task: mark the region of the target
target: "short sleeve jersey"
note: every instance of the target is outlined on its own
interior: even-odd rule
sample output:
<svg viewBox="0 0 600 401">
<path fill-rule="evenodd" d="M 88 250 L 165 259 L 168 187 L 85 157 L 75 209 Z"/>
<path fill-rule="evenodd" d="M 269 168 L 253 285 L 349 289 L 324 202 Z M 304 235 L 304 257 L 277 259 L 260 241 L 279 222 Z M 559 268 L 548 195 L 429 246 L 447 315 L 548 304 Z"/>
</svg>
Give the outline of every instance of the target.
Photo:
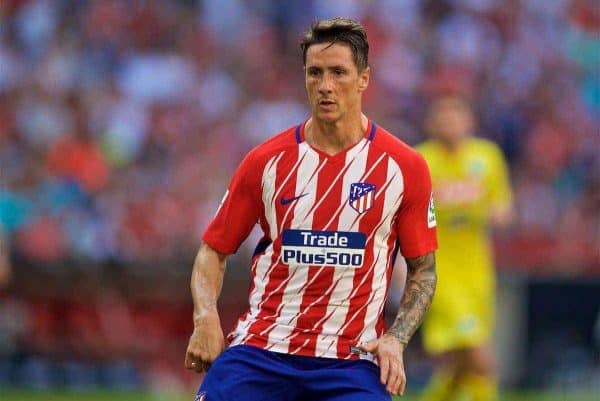
<svg viewBox="0 0 600 401">
<path fill-rule="evenodd" d="M 383 310 L 389 287 L 393 264 L 398 252 L 408 259 L 435 251 L 437 244 L 430 175 L 425 161 L 421 154 L 370 121 L 364 137 L 353 146 L 335 155 L 328 155 L 310 146 L 304 139 L 304 124 L 286 130 L 252 150 L 238 167 L 215 217 L 203 235 L 203 241 L 217 251 L 226 254 L 234 253 L 258 222 L 264 234 L 252 259 L 249 308 L 228 338 L 232 345 L 247 344 L 282 353 L 345 359 L 372 358 L 352 352 L 352 346 L 378 338 L 385 330 Z"/>
<path fill-rule="evenodd" d="M 473 269 L 492 269 L 492 256 L 490 238 L 488 227 L 490 213 L 495 209 L 511 208 L 512 198 L 508 167 L 500 148 L 492 142 L 481 138 L 472 137 L 465 140 L 455 152 L 449 152 L 438 140 L 428 140 L 417 147 L 427 161 L 431 171 L 438 223 L 438 233 L 440 245 L 440 251 L 437 256 L 438 269 L 450 272 L 466 280 L 472 278 Z"/>
</svg>

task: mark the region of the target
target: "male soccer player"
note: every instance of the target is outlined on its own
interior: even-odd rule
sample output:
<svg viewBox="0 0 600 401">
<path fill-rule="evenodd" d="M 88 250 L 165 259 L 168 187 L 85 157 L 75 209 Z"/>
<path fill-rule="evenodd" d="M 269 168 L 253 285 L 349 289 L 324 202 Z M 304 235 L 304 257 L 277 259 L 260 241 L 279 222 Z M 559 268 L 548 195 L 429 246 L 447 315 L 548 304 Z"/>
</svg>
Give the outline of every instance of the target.
<svg viewBox="0 0 600 401">
<path fill-rule="evenodd" d="M 495 360 L 490 341 L 494 318 L 495 284 L 491 250 L 488 231 L 490 225 L 503 226 L 509 223 L 512 215 L 512 205 L 507 166 L 499 148 L 492 142 L 472 136 L 475 126 L 474 116 L 468 104 L 458 97 L 444 97 L 433 103 L 427 117 L 426 128 L 433 138 L 417 147 L 429 164 L 435 196 L 440 248 L 437 257 L 439 283 L 431 309 L 427 314 L 423 326 L 424 347 L 433 354 L 441 355 L 440 361 L 446 362 L 433 379 L 423 398 L 428 401 L 442 401 L 458 399 L 477 401 L 496 400 Z"/>
<path fill-rule="evenodd" d="M 369 83 L 368 44 L 364 28 L 355 21 L 339 18 L 315 22 L 302 41 L 305 81 L 312 115 L 308 120 L 279 134 L 252 150 L 238 167 L 212 223 L 206 228 L 190 281 L 194 303 L 194 330 L 187 349 L 185 367 L 207 372 L 196 398 L 209 400 L 338 401 L 390 400 L 390 394 L 402 393 L 406 382 L 402 354 L 432 299 L 436 282 L 434 254 L 437 245 L 435 218 L 430 208 L 431 186 L 429 171 L 422 156 L 362 114 L 361 98 Z M 226 257 L 236 250 L 258 221 L 264 233 L 252 259 L 249 307 L 228 337 L 230 347 L 226 349 L 216 305 L 222 283 Z M 408 260 L 406 292 L 393 325 L 386 330 L 382 313 L 389 288 L 391 269 L 398 251 Z"/>
</svg>

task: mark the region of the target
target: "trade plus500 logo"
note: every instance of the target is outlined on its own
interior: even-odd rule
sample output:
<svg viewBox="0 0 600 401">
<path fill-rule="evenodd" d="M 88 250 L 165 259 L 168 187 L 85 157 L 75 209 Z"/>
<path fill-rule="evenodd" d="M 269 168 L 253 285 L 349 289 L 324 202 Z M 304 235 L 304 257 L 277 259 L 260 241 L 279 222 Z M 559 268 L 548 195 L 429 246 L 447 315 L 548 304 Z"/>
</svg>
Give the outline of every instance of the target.
<svg viewBox="0 0 600 401">
<path fill-rule="evenodd" d="M 300 230 L 285 230 L 282 234 L 282 259 L 285 264 L 319 265 L 323 266 L 346 267 L 352 267 L 356 268 L 362 266 L 364 258 L 364 253 L 366 241 L 366 235 L 358 232 L 328 231 Z"/>
</svg>

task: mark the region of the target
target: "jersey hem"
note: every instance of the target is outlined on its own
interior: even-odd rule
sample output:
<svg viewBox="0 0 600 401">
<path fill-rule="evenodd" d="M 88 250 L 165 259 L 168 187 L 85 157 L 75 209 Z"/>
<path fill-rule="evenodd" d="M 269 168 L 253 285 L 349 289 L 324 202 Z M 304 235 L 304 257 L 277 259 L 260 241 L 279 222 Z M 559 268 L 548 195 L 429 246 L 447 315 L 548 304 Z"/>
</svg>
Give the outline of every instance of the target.
<svg viewBox="0 0 600 401">
<path fill-rule="evenodd" d="M 274 340 L 268 341 L 268 339 L 250 335 L 248 339 L 242 338 L 233 338 L 229 346 L 245 345 L 252 346 L 268 351 L 290 355 L 345 360 L 366 360 L 374 363 L 374 356 L 369 353 L 355 353 L 350 350 L 358 345 L 358 341 L 352 341 L 339 337 L 332 336 L 332 342 L 333 346 L 330 348 L 324 346 L 314 349 L 309 347 L 301 346 L 294 350 L 289 349 L 290 346 L 288 341 Z M 308 343 L 315 344 L 319 335 L 310 333 L 302 334 L 302 343 Z M 348 352 L 341 353 L 337 353 L 340 347 Z M 265 343 L 270 344 L 265 347 Z M 366 342 L 372 341 L 368 339 Z"/>
<path fill-rule="evenodd" d="M 236 249 L 231 249 L 225 245 L 221 243 L 220 243 L 216 240 L 212 241 L 214 239 L 206 235 L 203 235 L 201 238 L 203 242 L 209 246 L 209 247 L 218 252 L 225 255 L 230 255 L 236 252 L 238 250 Z"/>
</svg>

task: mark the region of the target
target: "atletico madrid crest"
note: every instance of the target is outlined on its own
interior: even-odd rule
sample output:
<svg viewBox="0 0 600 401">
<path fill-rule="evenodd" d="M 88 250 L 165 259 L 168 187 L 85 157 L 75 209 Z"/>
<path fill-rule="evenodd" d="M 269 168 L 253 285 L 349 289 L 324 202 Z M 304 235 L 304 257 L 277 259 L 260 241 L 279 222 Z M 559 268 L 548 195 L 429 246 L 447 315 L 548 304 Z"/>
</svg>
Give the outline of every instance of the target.
<svg viewBox="0 0 600 401">
<path fill-rule="evenodd" d="M 367 212 L 372 207 L 374 203 L 375 191 L 376 188 L 374 184 L 366 183 L 352 183 L 350 187 L 350 191 L 349 202 L 350 206 L 359 213 Z"/>
</svg>

